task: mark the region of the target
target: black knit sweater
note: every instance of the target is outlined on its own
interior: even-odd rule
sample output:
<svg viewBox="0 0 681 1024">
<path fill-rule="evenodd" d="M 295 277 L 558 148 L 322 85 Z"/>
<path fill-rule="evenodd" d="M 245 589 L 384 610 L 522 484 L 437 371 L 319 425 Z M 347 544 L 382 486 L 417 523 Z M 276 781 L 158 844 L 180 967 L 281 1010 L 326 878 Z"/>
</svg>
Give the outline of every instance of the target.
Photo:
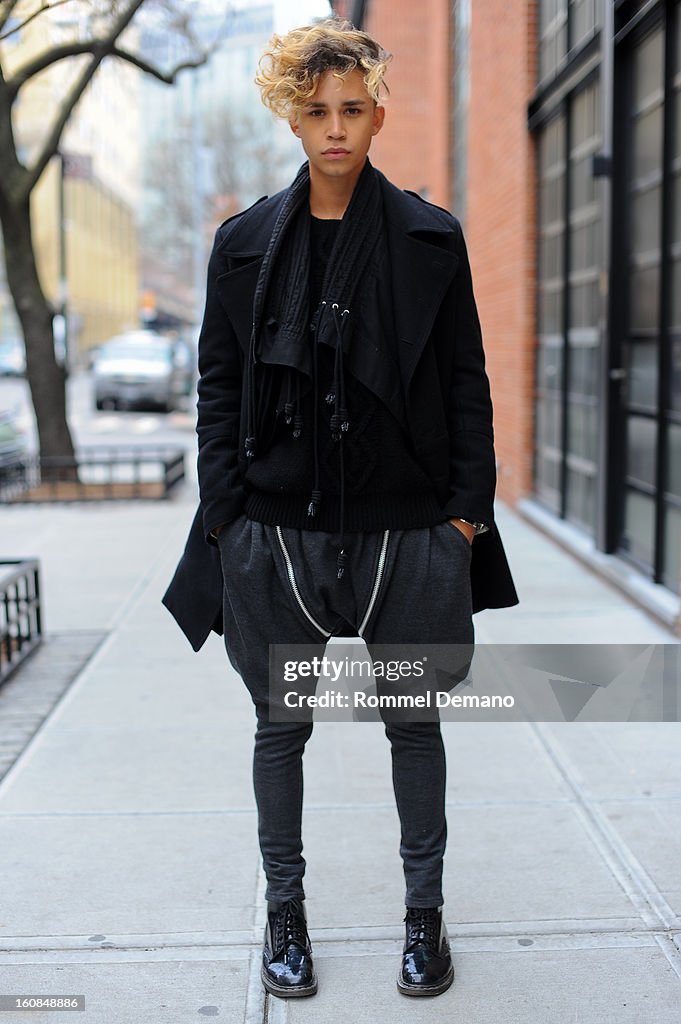
<svg viewBox="0 0 681 1024">
<path fill-rule="evenodd" d="M 430 526 L 442 521 L 443 514 L 430 482 L 411 452 L 408 439 L 400 424 L 381 401 L 357 379 L 348 375 L 346 395 L 350 428 L 344 439 L 345 485 L 345 529 L 349 532 L 362 532 Z M 271 525 L 332 531 L 339 530 L 340 463 L 337 442 L 330 436 L 329 421 L 334 408 L 326 403 L 325 396 L 332 381 L 334 353 L 328 346 L 320 344 L 318 348 L 319 386 L 318 410 L 321 504 L 316 517 L 307 516 L 307 509 L 313 484 L 313 452 L 312 443 L 313 395 L 311 390 L 303 398 L 304 423 L 308 425 L 299 438 L 293 438 L 291 426 L 280 417 L 272 445 L 250 465 L 246 477 L 250 491 L 245 508 L 248 517 Z M 326 266 L 340 221 L 312 217 L 310 235 L 311 254 L 310 309 L 315 310 L 319 304 Z"/>
</svg>

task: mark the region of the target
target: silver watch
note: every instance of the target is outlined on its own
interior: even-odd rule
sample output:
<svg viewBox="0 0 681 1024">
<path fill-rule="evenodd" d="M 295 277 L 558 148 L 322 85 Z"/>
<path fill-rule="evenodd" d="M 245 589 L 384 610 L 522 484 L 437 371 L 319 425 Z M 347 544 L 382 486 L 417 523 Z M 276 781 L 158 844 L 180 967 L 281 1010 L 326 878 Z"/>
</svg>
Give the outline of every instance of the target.
<svg viewBox="0 0 681 1024">
<path fill-rule="evenodd" d="M 480 522 L 473 522 L 462 517 L 458 516 L 457 517 L 460 521 L 468 524 L 474 527 L 476 532 L 475 533 L 476 536 L 483 533 L 488 531 L 489 527 L 485 524 Z"/>
</svg>

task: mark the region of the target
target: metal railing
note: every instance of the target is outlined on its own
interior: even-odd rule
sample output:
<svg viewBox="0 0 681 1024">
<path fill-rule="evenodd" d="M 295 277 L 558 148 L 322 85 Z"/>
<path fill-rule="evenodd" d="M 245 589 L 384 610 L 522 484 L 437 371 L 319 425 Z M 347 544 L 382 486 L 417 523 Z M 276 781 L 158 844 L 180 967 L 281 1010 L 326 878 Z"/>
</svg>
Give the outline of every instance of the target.
<svg viewBox="0 0 681 1024">
<path fill-rule="evenodd" d="M 185 477 L 185 451 L 178 447 L 142 445 L 83 446 L 71 457 L 28 455 L 22 456 L 22 472 L 0 480 L 0 502 L 59 502 L 139 499 L 155 500 L 167 498 L 173 490 Z"/>
<path fill-rule="evenodd" d="M 42 641 L 40 573 L 38 560 L 0 559 L 0 685 L 4 682 L 17 667 Z"/>
</svg>

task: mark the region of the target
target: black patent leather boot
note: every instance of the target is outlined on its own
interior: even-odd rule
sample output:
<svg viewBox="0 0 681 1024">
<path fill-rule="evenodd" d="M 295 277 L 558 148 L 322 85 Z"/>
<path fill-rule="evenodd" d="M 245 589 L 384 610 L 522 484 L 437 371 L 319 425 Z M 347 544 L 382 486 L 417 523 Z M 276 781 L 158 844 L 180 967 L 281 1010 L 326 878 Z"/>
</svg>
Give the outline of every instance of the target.
<svg viewBox="0 0 681 1024">
<path fill-rule="evenodd" d="M 312 958 L 312 951 L 307 929 L 305 908 L 302 900 L 290 900 L 281 904 L 278 910 L 268 910 L 265 931 L 261 975 L 264 986 L 272 994 L 285 998 L 310 996 L 317 992 L 317 981 Z"/>
<path fill-rule="evenodd" d="M 406 935 L 401 965 L 397 980 L 398 990 L 407 996 L 433 996 L 441 994 L 451 986 L 454 978 L 454 970 L 451 959 L 448 935 L 441 908 L 407 908 L 407 913 L 405 917 Z"/>
</svg>

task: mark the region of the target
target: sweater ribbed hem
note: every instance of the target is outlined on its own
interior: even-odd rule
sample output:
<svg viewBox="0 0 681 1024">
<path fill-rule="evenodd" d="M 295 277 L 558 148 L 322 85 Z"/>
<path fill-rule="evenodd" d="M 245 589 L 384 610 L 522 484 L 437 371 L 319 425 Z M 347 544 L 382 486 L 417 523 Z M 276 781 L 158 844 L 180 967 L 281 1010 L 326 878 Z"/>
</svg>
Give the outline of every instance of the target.
<svg viewBox="0 0 681 1024">
<path fill-rule="evenodd" d="M 397 495 L 383 494 L 346 498 L 344 513 L 344 528 L 346 532 L 371 532 L 389 529 L 412 529 L 433 526 L 447 518 L 434 493 L 426 492 L 417 494 Z M 246 500 L 245 511 L 247 518 L 275 526 L 335 532 L 340 531 L 340 512 L 338 496 L 325 494 L 315 517 L 307 516 L 309 495 L 282 495 L 253 491 Z"/>
</svg>

